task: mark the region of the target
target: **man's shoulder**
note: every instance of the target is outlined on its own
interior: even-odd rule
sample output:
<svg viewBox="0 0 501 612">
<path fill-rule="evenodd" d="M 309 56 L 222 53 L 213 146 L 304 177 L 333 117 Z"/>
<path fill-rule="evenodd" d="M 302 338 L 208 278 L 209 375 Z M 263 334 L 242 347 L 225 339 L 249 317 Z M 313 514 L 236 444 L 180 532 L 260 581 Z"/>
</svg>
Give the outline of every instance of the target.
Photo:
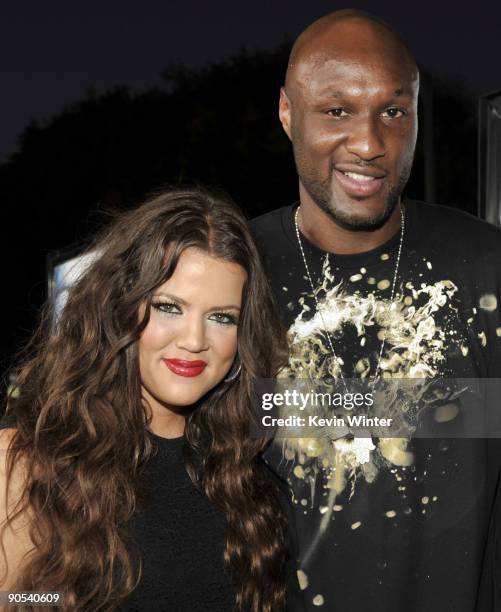
<svg viewBox="0 0 501 612">
<path fill-rule="evenodd" d="M 472 224 L 476 225 L 480 228 L 493 228 L 496 232 L 501 229 L 489 223 L 466 211 L 456 207 L 434 203 L 429 203 L 417 200 L 408 200 L 409 204 L 418 206 L 423 215 L 430 218 L 441 219 L 448 221 L 454 220 L 454 221 L 461 225 L 471 226 Z"/>
<path fill-rule="evenodd" d="M 250 221 L 250 227 L 259 249 L 265 260 L 271 265 L 271 260 L 282 260 L 290 256 L 291 252 L 295 246 L 295 240 L 293 216 L 294 205 L 282 207 L 262 215 Z"/>
<path fill-rule="evenodd" d="M 491 252 L 501 253 L 501 228 L 460 209 L 442 205 L 410 200 L 409 204 L 415 206 L 422 226 L 428 231 L 434 234 L 436 239 L 441 239 L 445 248 L 453 241 L 464 247 L 468 245 L 479 250 L 479 254 Z"/>
<path fill-rule="evenodd" d="M 250 226 L 252 231 L 257 238 L 266 240 L 268 238 L 278 237 L 276 236 L 285 233 L 285 224 L 287 217 L 291 215 L 294 205 L 289 205 L 271 211 L 250 220 Z"/>
</svg>

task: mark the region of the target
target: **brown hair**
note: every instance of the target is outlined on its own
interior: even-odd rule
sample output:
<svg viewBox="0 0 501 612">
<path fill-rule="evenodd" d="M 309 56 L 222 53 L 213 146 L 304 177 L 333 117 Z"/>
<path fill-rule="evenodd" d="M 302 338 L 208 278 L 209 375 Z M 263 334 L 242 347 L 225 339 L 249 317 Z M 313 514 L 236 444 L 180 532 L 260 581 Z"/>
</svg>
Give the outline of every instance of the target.
<svg viewBox="0 0 501 612">
<path fill-rule="evenodd" d="M 227 517 L 227 536 L 224 562 L 236 585 L 236 611 L 247 607 L 256 612 L 274 612 L 284 607 L 285 520 L 276 485 L 271 481 L 261 457 L 267 441 L 250 437 L 252 379 L 272 377 L 283 361 L 285 342 L 258 254 L 242 214 L 230 203 L 202 189 L 165 191 L 134 210 L 122 213 L 89 249 L 100 254 L 69 292 L 68 301 L 55 325 L 52 310 L 48 307 L 26 358 L 18 370 L 19 398 L 9 400 L 7 413 L 15 417 L 16 429 L 8 459 L 8 479 L 19 457 L 27 460 L 28 476 L 20 502 L 10 520 L 28 508 L 36 518 L 29 527 L 35 548 L 16 585 L 17 590 L 59 590 L 65 592 L 65 610 L 113 610 L 135 587 L 141 574 L 128 524 L 140 502 L 140 473 L 155 449 L 145 429 L 151 417 L 149 408 L 142 399 L 137 342 L 149 319 L 152 292 L 172 275 L 181 252 L 192 246 L 216 257 L 240 264 L 247 272 L 238 331 L 238 354 L 242 372 L 232 383 L 221 381 L 188 417 L 185 431 L 187 469 L 192 479 Z M 144 319 L 138 323 L 139 305 L 146 304 Z"/>
</svg>

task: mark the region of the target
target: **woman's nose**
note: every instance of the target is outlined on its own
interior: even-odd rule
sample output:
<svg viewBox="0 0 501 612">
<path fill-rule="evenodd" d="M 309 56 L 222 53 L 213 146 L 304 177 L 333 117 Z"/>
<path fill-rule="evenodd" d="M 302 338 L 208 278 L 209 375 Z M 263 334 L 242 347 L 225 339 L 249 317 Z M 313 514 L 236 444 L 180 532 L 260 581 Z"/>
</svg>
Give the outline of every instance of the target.
<svg viewBox="0 0 501 612">
<path fill-rule="evenodd" d="M 176 339 L 176 344 L 178 348 L 186 350 L 190 352 L 197 353 L 207 349 L 207 340 L 205 326 L 205 322 L 199 317 L 186 317 L 186 318 L 181 327 L 178 331 L 178 335 Z"/>
</svg>

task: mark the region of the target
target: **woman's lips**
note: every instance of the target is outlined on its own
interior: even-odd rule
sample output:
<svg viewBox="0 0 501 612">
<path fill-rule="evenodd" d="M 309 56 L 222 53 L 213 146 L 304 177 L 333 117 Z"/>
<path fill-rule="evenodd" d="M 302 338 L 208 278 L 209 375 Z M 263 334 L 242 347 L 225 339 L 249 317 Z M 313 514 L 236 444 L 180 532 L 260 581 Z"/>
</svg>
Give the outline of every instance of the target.
<svg viewBox="0 0 501 612">
<path fill-rule="evenodd" d="M 347 173 L 336 169 L 334 169 L 334 176 L 341 186 L 347 195 L 354 197 L 369 197 L 375 195 L 381 188 L 386 177 L 378 177 L 368 176 L 352 172 Z"/>
<path fill-rule="evenodd" d="M 180 376 L 189 377 L 195 377 L 202 373 L 207 365 L 206 361 L 198 360 L 193 360 L 167 359 L 161 359 L 173 373 Z"/>
</svg>

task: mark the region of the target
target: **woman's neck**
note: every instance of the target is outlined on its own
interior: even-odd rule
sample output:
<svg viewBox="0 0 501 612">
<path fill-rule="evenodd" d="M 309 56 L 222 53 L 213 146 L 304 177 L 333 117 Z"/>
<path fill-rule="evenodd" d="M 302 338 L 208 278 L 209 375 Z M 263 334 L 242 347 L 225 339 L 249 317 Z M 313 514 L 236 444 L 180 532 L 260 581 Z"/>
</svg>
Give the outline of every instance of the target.
<svg viewBox="0 0 501 612">
<path fill-rule="evenodd" d="M 153 409 L 153 413 L 149 428 L 152 432 L 158 436 L 166 438 L 177 438 L 183 436 L 185 427 L 185 416 L 173 412 L 163 407 L 159 410 L 157 409 Z"/>
</svg>

